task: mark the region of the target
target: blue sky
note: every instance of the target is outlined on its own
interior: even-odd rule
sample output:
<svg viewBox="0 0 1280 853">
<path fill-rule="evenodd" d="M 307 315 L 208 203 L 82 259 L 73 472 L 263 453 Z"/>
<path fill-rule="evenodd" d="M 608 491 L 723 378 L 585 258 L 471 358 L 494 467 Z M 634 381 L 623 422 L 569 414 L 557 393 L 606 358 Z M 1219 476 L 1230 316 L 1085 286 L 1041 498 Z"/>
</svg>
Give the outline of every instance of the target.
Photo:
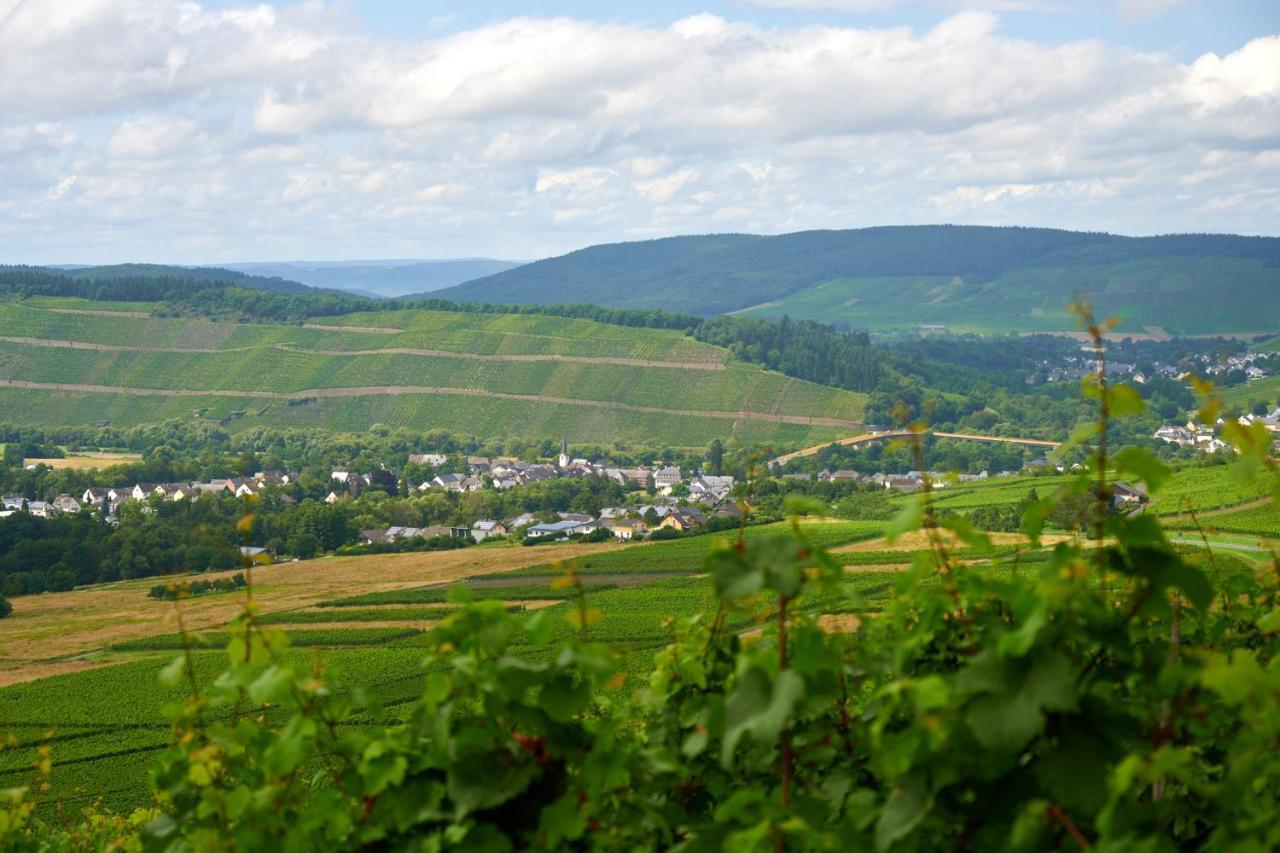
<svg viewBox="0 0 1280 853">
<path fill-rule="evenodd" d="M 1137 234 L 1200 230 L 1280 235 L 1280 2 L 1181 0 L 735 0 L 701 3 L 472 2 L 465 5 L 380 0 L 255 4 L 224 0 L 0 0 L 0 262 L 216 261 L 380 257 L 542 257 L 593 243 L 712 231 L 763 232 L 935 222 L 1039 225 Z"/>
<path fill-rule="evenodd" d="M 518 16 L 562 16 L 620 20 L 660 25 L 702 12 L 772 27 L 800 26 L 814 23 L 860 27 L 909 26 L 925 30 L 962 8 L 988 8 L 1002 12 L 1005 33 L 1048 43 L 1093 38 L 1139 50 L 1166 51 L 1186 61 L 1208 51 L 1229 52 L 1257 34 L 1280 32 L 1280 4 L 1274 0 L 1222 0 L 1218 2 L 1170 2 L 1163 0 L 1133 3 L 1074 0 L 1017 3 L 907 2 L 852 2 L 843 10 L 839 2 L 782 4 L 783 8 L 740 0 L 729 2 L 686 3 L 664 0 L 642 3 L 561 2 L 532 4 L 525 2 L 472 2 L 467 4 L 376 0 L 355 0 L 345 5 L 369 27 L 396 37 L 423 37 L 442 34 Z"/>
</svg>

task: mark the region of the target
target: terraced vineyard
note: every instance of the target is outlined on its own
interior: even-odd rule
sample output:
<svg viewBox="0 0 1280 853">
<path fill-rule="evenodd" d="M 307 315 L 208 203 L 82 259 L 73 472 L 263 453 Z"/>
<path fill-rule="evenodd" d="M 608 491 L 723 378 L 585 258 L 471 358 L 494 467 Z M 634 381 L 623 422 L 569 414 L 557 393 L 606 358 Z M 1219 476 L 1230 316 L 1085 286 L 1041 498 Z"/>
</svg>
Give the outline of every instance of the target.
<svg viewBox="0 0 1280 853">
<path fill-rule="evenodd" d="M 376 423 L 420 429 L 443 428 L 480 437 L 546 437 L 567 433 L 574 441 L 639 441 L 697 447 L 732 434 L 746 440 L 793 444 L 830 439 L 856 428 L 863 413 L 864 395 L 802 381 L 731 359 L 728 351 L 668 330 L 637 329 L 549 316 L 406 311 L 322 318 L 305 325 L 231 323 L 160 317 L 125 311 L 88 313 L 82 300 L 64 300 L 73 307 L 55 308 L 56 300 L 0 304 L 0 404 L 8 421 L 81 426 L 106 417 L 121 426 L 173 418 L 222 421 L 237 429 L 258 425 L 313 426 L 356 431 Z"/>
</svg>

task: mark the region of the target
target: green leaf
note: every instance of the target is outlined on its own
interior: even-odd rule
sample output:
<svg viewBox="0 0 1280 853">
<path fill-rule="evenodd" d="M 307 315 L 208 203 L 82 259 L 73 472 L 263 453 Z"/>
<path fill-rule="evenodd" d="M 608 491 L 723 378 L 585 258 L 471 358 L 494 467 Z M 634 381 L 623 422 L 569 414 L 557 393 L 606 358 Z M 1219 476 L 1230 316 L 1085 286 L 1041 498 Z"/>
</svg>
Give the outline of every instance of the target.
<svg viewBox="0 0 1280 853">
<path fill-rule="evenodd" d="M 459 817 L 464 817 L 471 812 L 500 805 L 525 790 L 538 774 L 537 766 L 530 759 L 521 760 L 506 750 L 492 749 L 461 752 L 449 763 L 446 780 L 448 795 L 459 811 Z"/>
<path fill-rule="evenodd" d="M 764 567 L 746 558 L 742 552 L 735 550 L 723 549 L 712 552 L 708 559 L 709 569 L 717 593 L 720 597 L 731 598 L 754 594 L 764 587 L 765 579 Z"/>
<path fill-rule="evenodd" d="M 1043 655 L 1029 667 L 1017 666 L 1013 662 L 997 663 L 994 654 L 984 653 L 961 673 L 961 683 L 970 691 L 980 690 L 984 694 L 971 703 L 965 719 L 980 744 L 992 749 L 1013 750 L 1020 748 L 1043 729 L 1046 710 L 1067 710 L 1075 705 L 1074 677 L 1068 660 L 1058 655 Z"/>
<path fill-rule="evenodd" d="M 171 689 L 177 687 L 182 680 L 185 674 L 186 662 L 185 656 L 181 655 L 174 659 L 162 669 L 159 675 L 159 680 L 162 686 Z"/>
<path fill-rule="evenodd" d="M 362 754 L 359 766 L 359 773 L 365 784 L 365 794 L 378 795 L 389 787 L 397 786 L 403 782 L 408 765 L 407 758 L 391 749 L 386 742 L 375 741 Z"/>
<path fill-rule="evenodd" d="M 1150 493 L 1156 492 L 1172 475 L 1172 470 L 1147 449 L 1134 446 L 1129 446 L 1122 449 L 1113 456 L 1113 461 L 1117 469 L 1134 475 L 1145 483 Z"/>
<path fill-rule="evenodd" d="M 1250 701 L 1262 691 L 1273 691 L 1272 677 L 1259 666 L 1254 651 L 1247 649 L 1237 649 L 1228 656 L 1216 653 L 1209 655 L 1201 675 L 1204 684 L 1219 695 L 1226 704 L 1238 706 Z"/>
<path fill-rule="evenodd" d="M 735 690 L 726 703 L 725 728 L 721 759 L 726 768 L 732 765 L 736 746 L 742 735 L 749 734 L 756 740 L 769 742 L 776 738 L 804 692 L 804 681 L 799 675 L 789 670 L 781 672 L 775 681 L 764 670 L 753 666 L 741 674 Z"/>
<path fill-rule="evenodd" d="M 1280 630 L 1280 608 L 1277 608 L 1257 620 L 1257 626 L 1260 631 L 1268 634 L 1275 633 Z"/>
<path fill-rule="evenodd" d="M 885 528 L 885 538 L 891 545 L 900 535 L 920 529 L 922 523 L 926 496 L 922 493 L 917 493 L 908 498 L 902 509 L 895 518 L 888 522 Z"/>
<path fill-rule="evenodd" d="M 987 533 L 977 530 L 966 516 L 950 516 L 939 520 L 939 526 L 950 531 L 964 544 L 977 550 L 982 553 L 990 553 L 992 546 L 991 540 Z"/>
<path fill-rule="evenodd" d="M 254 703 L 259 705 L 276 700 L 281 697 L 287 695 L 292 684 L 294 674 L 290 668 L 274 665 L 267 668 L 248 688 L 249 697 Z"/>
<path fill-rule="evenodd" d="M 1141 414 L 1146 408 L 1146 404 L 1136 389 L 1126 383 L 1108 386 L 1108 398 L 1111 417 L 1116 418 L 1131 416 Z"/>
<path fill-rule="evenodd" d="M 539 704 L 553 720 L 567 722 L 587 708 L 591 700 L 591 693 L 585 679 L 574 677 L 568 673 L 561 673 L 543 686 L 539 699 Z"/>
<path fill-rule="evenodd" d="M 1029 503 L 1023 513 L 1020 529 L 1034 545 L 1038 545 L 1046 517 L 1052 510 L 1055 504 L 1051 499 L 1042 499 Z"/>
<path fill-rule="evenodd" d="M 875 829 L 876 850 L 883 851 L 912 831 L 928 813 L 932 805 L 932 797 L 922 777 L 914 776 L 905 780 L 891 792 L 878 820 Z"/>
<path fill-rule="evenodd" d="M 813 497 L 802 495 L 788 495 L 784 504 L 784 513 L 789 516 L 824 516 L 828 514 L 829 507 L 823 501 Z"/>
<path fill-rule="evenodd" d="M 284 730 L 263 752 L 263 764 L 268 773 L 277 776 L 285 776 L 299 767 L 311 757 L 317 726 L 316 721 L 308 717 L 297 716 L 292 718 Z"/>
</svg>

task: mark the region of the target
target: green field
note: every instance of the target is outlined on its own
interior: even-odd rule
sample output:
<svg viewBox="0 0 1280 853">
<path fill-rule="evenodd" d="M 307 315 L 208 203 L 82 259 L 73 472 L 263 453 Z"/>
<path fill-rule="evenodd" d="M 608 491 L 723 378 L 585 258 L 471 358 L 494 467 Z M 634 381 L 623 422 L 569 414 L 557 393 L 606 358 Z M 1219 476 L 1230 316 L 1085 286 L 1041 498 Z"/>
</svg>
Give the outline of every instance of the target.
<svg viewBox="0 0 1280 853">
<path fill-rule="evenodd" d="M 0 752 L 0 786 L 9 787 L 26 782 L 37 746 L 49 744 L 55 766 L 49 782 L 66 807 L 77 807 L 101 796 L 108 806 L 124 809 L 145 804 L 148 793 L 145 780 L 156 754 L 168 744 L 170 730 L 158 708 L 174 694 L 161 687 L 157 676 L 178 646 L 176 636 L 163 636 L 129 645 L 135 649 L 163 650 L 143 658 L 110 667 L 0 689 L 0 718 L 19 746 Z M 424 673 L 422 636 L 416 629 L 336 629 L 309 631 L 305 629 L 289 631 L 295 646 L 318 646 L 289 652 L 289 658 L 340 673 L 350 681 L 367 689 L 384 705 L 390 721 L 420 695 Z M 684 577 L 627 589 L 595 589 L 588 592 L 590 606 L 606 614 L 600 625 L 592 629 L 592 639 L 609 643 L 625 656 L 632 689 L 651 668 L 653 652 L 670 639 L 669 620 L 712 609 L 716 599 L 706 579 Z M 862 592 L 870 600 L 888 593 L 890 585 L 883 574 L 850 575 L 847 590 Z M 225 651 L 213 650 L 195 653 L 198 677 L 206 684 L 225 666 Z M 562 618 L 571 605 L 565 604 L 548 614 L 558 623 L 556 634 L 567 637 L 574 629 Z M 728 624 L 738 631 L 752 626 L 750 614 L 736 614 Z M 824 612 L 850 609 L 838 601 L 824 601 Z M 212 643 L 226 638 L 214 631 L 204 635 Z M 413 618 L 413 609 L 405 609 L 406 619 Z M 546 598 L 555 593 L 546 587 Z"/>
<path fill-rule="evenodd" d="M 1222 258 L 1142 258 L 1112 264 L 1021 268 L 980 283 L 954 276 L 910 276 L 835 278 L 809 287 L 782 298 L 740 311 L 749 316 L 776 318 L 784 315 L 827 323 L 845 321 L 854 327 L 882 331 L 914 330 L 920 324 L 943 324 L 949 331 L 1002 332 L 1069 331 L 1078 326 L 1068 309 L 1073 293 L 1087 293 L 1094 300 L 1099 316 L 1119 316 L 1123 320 L 1117 331 L 1141 333 L 1154 326 L 1172 335 L 1260 332 L 1277 327 L 1274 305 L 1258 298 L 1257 293 L 1274 290 L 1275 271 L 1259 260 Z"/>
<path fill-rule="evenodd" d="M 1257 403 L 1263 403 L 1270 407 L 1274 407 L 1280 400 L 1280 376 L 1269 376 L 1244 385 L 1240 385 L 1227 388 L 1221 391 L 1220 395 L 1224 403 L 1228 405 L 1234 405 L 1246 410 L 1251 410 Z"/>
<path fill-rule="evenodd" d="M 1176 470 L 1155 496 L 1151 504 L 1151 511 L 1161 516 L 1178 515 L 1190 509 L 1198 512 L 1209 511 L 1244 503 L 1260 497 L 1261 492 L 1257 484 L 1241 480 L 1235 469 L 1230 466 L 1221 465 L 1206 467 L 1185 467 Z M 982 483 L 949 485 L 937 491 L 935 499 L 938 508 L 963 513 L 983 506 L 1011 506 L 1023 501 L 1033 489 L 1041 499 L 1051 497 L 1059 487 L 1074 480 L 1069 474 L 1038 477 L 996 478 Z"/>
<path fill-rule="evenodd" d="M 0 303 L 0 328 L 9 340 L 0 342 L 0 380 L 37 385 L 0 388 L 0 407 L 7 422 L 83 426 L 105 417 L 121 427 L 172 418 L 220 421 L 237 430 L 261 425 L 360 430 L 376 423 L 422 430 L 439 428 L 480 437 L 537 438 L 567 434 L 575 441 L 611 443 L 621 441 L 701 446 L 716 438 L 795 445 L 843 436 L 861 420 L 866 396 L 792 378 L 729 358 L 728 351 L 670 331 L 631 328 L 549 316 L 406 311 L 318 318 L 315 328 L 284 324 L 236 324 L 187 319 L 57 313 L 23 304 Z M 75 348 L 51 343 L 95 345 Z"/>
<path fill-rule="evenodd" d="M 1201 525 L 1207 533 L 1215 532 L 1253 535 L 1263 537 L 1280 537 L 1280 510 L 1273 504 L 1268 503 L 1224 513 L 1201 519 Z M 1185 529 L 1193 528 L 1193 523 L 1189 520 L 1179 520 L 1175 525 Z"/>
</svg>

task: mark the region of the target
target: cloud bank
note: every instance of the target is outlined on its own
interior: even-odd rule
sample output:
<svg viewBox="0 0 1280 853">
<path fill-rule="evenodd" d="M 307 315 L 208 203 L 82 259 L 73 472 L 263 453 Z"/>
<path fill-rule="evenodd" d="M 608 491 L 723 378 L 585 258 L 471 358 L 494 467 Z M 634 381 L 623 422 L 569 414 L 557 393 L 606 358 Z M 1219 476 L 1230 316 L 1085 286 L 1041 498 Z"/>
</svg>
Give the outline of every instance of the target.
<svg viewBox="0 0 1280 853">
<path fill-rule="evenodd" d="M 926 30 L 816 26 L 770 29 L 700 14 L 660 27 L 559 18 L 517 18 L 421 42 L 374 35 L 342 12 L 311 3 L 282 11 L 263 6 L 216 10 L 172 0 L 0 0 L 0 252 L 6 260 L 219 259 L 393 255 L 534 257 L 592 242 L 696 231 L 764 231 L 936 221 L 1050 225 L 1138 233 L 1193 230 L 1280 233 L 1280 36 L 1261 36 L 1224 55 L 1205 54 L 1189 64 L 1092 40 L 1049 45 L 1006 37 L 994 12 L 963 11 Z"/>
</svg>

